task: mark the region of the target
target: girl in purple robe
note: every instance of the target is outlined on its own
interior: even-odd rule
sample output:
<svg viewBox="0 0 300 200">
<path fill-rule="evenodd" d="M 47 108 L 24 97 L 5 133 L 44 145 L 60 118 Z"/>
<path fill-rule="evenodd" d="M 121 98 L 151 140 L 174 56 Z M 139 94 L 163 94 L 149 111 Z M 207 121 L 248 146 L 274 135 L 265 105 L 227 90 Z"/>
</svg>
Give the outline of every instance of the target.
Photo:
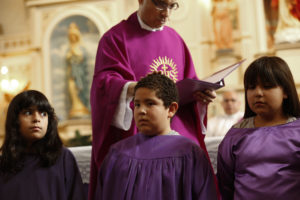
<svg viewBox="0 0 300 200">
<path fill-rule="evenodd" d="M 277 200 L 294 200 L 299 199 L 300 193 L 300 120 L 296 119 L 300 117 L 300 105 L 293 77 L 287 63 L 279 57 L 261 57 L 253 62 L 246 71 L 244 76 L 245 98 L 246 105 L 245 110 L 244 119 L 229 130 L 219 147 L 218 157 L 217 172 L 221 194 L 224 200 L 231 199 L 264 200 L 268 199 Z"/>
<path fill-rule="evenodd" d="M 139 133 L 115 144 L 111 148 L 101 166 L 97 182 L 96 193 L 96 199 L 125 200 L 143 199 L 156 200 L 170 199 L 175 200 L 183 199 L 188 200 L 196 199 L 209 200 L 217 199 L 217 195 L 213 172 L 208 160 L 203 150 L 193 141 L 183 136 L 171 129 L 171 119 L 175 114 L 178 108 L 178 95 L 175 83 L 170 79 L 164 75 L 157 73 L 153 73 L 140 80 L 135 87 L 134 104 L 134 117 Z"/>
<path fill-rule="evenodd" d="M 37 199 L 50 200 L 81 200 L 86 199 L 79 170 L 74 157 L 68 149 L 64 148 L 58 134 L 56 116 L 54 110 L 49 103 L 46 97 L 40 92 L 33 90 L 29 90 L 21 93 L 14 97 L 9 106 L 5 126 L 5 139 L 1 148 L 0 165 L 0 200 L 21 200 L 28 199 L 33 200 Z"/>
</svg>

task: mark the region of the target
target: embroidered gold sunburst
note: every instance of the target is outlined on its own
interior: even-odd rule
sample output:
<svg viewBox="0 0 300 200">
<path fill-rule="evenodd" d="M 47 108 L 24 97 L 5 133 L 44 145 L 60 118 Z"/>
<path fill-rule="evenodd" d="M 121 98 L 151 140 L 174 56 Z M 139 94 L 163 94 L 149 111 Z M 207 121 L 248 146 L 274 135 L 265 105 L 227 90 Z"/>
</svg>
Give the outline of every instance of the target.
<svg viewBox="0 0 300 200">
<path fill-rule="evenodd" d="M 178 79 L 178 75 L 177 66 L 171 58 L 167 58 L 167 56 L 163 57 L 158 57 L 158 58 L 153 60 L 153 62 L 150 66 L 150 70 L 151 72 L 155 71 L 159 71 L 163 73 L 163 74 L 167 76 L 176 82 Z"/>
</svg>

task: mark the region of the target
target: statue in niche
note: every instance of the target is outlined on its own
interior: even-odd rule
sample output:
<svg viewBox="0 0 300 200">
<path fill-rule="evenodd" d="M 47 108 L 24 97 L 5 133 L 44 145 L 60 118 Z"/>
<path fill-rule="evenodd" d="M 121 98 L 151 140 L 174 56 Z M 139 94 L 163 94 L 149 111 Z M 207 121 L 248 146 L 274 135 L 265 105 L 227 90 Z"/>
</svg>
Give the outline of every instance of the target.
<svg viewBox="0 0 300 200">
<path fill-rule="evenodd" d="M 69 118 L 79 118 L 84 117 L 89 115 L 88 105 L 89 105 L 88 95 L 89 87 L 88 89 L 87 54 L 86 50 L 81 44 L 81 34 L 79 29 L 76 23 L 72 22 L 69 26 L 68 34 L 69 42 L 69 47 L 66 54 L 67 68 L 67 76 L 69 96 L 71 101 L 71 107 L 69 111 Z"/>
<path fill-rule="evenodd" d="M 278 17 L 279 1 L 277 0 L 264 0 L 264 8 L 266 21 L 267 39 L 267 45 L 268 49 L 273 49 L 274 43 L 274 35 L 277 27 L 278 21 Z"/>
<path fill-rule="evenodd" d="M 214 33 L 215 43 L 217 50 L 220 50 L 233 49 L 233 30 L 236 25 L 237 16 L 236 15 L 237 9 L 236 5 L 235 0 L 213 0 L 213 5 L 211 14 L 213 18 L 213 29 Z"/>
<path fill-rule="evenodd" d="M 275 34 L 275 43 L 283 43 L 287 42 L 291 43 L 298 42 L 300 41 L 300 0 L 279 0 L 279 19 L 277 28 Z"/>
</svg>

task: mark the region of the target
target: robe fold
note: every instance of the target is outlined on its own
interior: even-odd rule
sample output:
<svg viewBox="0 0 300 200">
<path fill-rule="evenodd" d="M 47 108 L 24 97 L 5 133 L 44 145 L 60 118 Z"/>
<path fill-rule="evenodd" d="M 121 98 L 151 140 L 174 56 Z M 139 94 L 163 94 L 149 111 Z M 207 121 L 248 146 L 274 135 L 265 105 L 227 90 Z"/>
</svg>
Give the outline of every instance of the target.
<svg viewBox="0 0 300 200">
<path fill-rule="evenodd" d="M 165 26 L 162 31 L 153 32 L 142 29 L 139 24 L 136 11 L 126 20 L 122 21 L 103 35 L 99 43 L 96 59 L 94 74 L 90 97 L 92 116 L 92 125 L 93 137 L 90 181 L 89 190 L 89 199 L 93 199 L 99 169 L 101 164 L 111 145 L 119 141 L 135 134 L 137 130 L 133 121 L 131 127 L 128 131 L 121 130 L 111 125 L 112 121 L 124 84 L 129 81 L 138 81 L 147 74 L 153 71 L 160 71 L 175 81 L 181 80 L 185 78 L 190 78 L 197 79 L 196 74 L 190 53 L 182 38 L 172 28 Z M 199 117 L 195 110 L 195 104 L 191 103 L 180 107 L 172 122 L 171 126 L 174 130 L 198 143 L 206 152 L 201 126 L 199 124 Z"/>
<path fill-rule="evenodd" d="M 70 150 L 63 148 L 61 154 L 55 164 L 49 167 L 44 168 L 40 167 L 40 161 L 37 156 L 29 154 L 25 156 L 24 168 L 15 175 L 8 179 L 1 174 L 0 179 L 0 199 L 3 200 L 82 200 L 87 199 L 80 173 L 75 159 Z"/>
<path fill-rule="evenodd" d="M 148 136 L 141 134 L 137 134 L 113 145 L 110 150 L 102 165 L 99 173 L 96 191 L 96 200 L 108 199 L 113 200 L 170 200 L 217 200 L 217 195 L 213 173 L 206 155 L 202 149 L 191 140 L 179 135 L 175 136 L 174 135 Z"/>
<path fill-rule="evenodd" d="M 217 175 L 219 182 L 219 187 L 222 195 L 222 199 L 249 200 L 297 200 L 300 196 L 300 120 L 296 120 L 282 125 L 268 127 L 254 128 L 232 128 L 227 134 L 219 146 L 218 159 Z"/>
</svg>

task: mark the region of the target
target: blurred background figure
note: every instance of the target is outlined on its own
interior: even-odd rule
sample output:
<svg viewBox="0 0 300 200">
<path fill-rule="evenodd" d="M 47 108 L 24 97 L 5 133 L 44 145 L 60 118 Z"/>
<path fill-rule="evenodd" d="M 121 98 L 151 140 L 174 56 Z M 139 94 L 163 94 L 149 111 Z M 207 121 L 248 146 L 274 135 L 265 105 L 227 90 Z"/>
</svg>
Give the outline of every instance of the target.
<svg viewBox="0 0 300 200">
<path fill-rule="evenodd" d="M 243 112 L 240 111 L 240 108 L 241 102 L 238 95 L 236 91 L 232 90 L 229 91 L 225 91 L 222 95 L 222 100 L 221 104 L 224 111 L 224 114 L 216 116 L 208 120 L 208 125 L 206 135 L 206 137 L 223 136 L 224 136 L 231 127 L 233 125 L 243 118 Z"/>
</svg>

